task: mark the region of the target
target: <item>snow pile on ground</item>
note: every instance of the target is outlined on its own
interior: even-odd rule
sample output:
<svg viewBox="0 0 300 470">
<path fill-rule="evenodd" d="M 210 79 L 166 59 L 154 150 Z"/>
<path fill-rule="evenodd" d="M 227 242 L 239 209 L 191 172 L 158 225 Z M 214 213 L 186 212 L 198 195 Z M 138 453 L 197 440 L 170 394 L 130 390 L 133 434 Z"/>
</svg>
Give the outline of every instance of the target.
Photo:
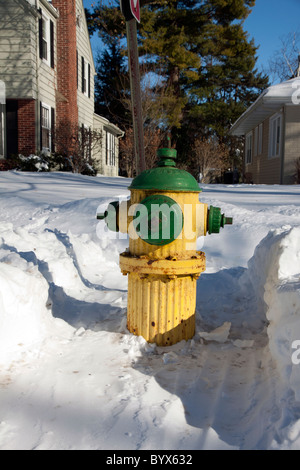
<svg viewBox="0 0 300 470">
<path fill-rule="evenodd" d="M 0 312 L 0 363 L 17 358 L 22 352 L 35 343 L 40 343 L 54 334 L 59 335 L 65 334 L 70 329 L 66 323 L 52 317 L 51 312 L 51 302 L 49 298 L 49 285 L 38 266 L 39 244 L 34 242 L 23 228 L 14 232 L 11 224 L 1 224 L 0 231 L 0 241 L 2 245 L 0 252 Z M 43 249 L 49 255 L 54 256 L 56 265 L 61 269 L 62 259 L 57 258 L 60 253 L 44 245 Z M 30 243 L 33 251 L 26 250 L 26 241 Z M 47 256 L 43 256 L 40 262 L 46 263 Z M 12 244 L 13 248 L 8 247 L 7 242 Z M 51 239 L 51 234 L 47 237 Z"/>
<path fill-rule="evenodd" d="M 258 293 L 266 304 L 266 316 L 269 322 L 268 330 L 269 344 L 271 353 L 276 362 L 277 369 L 280 373 L 285 384 L 289 384 L 295 395 L 295 400 L 300 401 L 300 370 L 296 361 L 297 355 L 293 349 L 299 349 L 300 343 L 300 227 L 292 228 L 284 228 L 269 232 L 267 237 L 256 248 L 254 256 L 249 264 L 249 277 Z"/>
<path fill-rule="evenodd" d="M 104 210 L 109 202 L 118 197 L 127 198 L 129 181 L 123 178 L 88 177 L 66 174 L 29 174 L 10 172 L 0 174 L 0 195 L 2 199 L 0 220 L 0 449 L 129 449 L 133 450 L 152 449 L 300 449 L 300 351 L 300 278 L 300 187 L 228 185 L 204 186 L 200 198 L 203 202 L 221 207 L 227 216 L 234 216 L 234 225 L 224 228 L 220 234 L 200 239 L 198 243 L 206 254 L 207 268 L 197 282 L 196 334 L 192 340 L 164 348 L 147 344 L 143 338 L 130 335 L 126 327 L 127 279 L 119 271 L 118 256 L 128 245 L 128 239 L 113 237 L 96 218 L 96 213 Z"/>
</svg>

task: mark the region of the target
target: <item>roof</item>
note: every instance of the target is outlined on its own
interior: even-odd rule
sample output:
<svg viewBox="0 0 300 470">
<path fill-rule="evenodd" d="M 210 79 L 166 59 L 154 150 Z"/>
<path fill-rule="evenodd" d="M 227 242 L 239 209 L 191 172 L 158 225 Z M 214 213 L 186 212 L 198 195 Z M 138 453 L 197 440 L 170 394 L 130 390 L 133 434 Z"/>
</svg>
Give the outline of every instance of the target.
<svg viewBox="0 0 300 470">
<path fill-rule="evenodd" d="M 290 104 L 299 104 L 299 99 L 300 89 L 298 93 L 297 90 L 300 86 L 300 77 L 298 77 L 279 84 L 278 85 L 274 85 L 266 89 L 259 97 L 238 119 L 231 128 L 230 133 L 231 135 L 240 136 L 245 135 L 270 116 L 280 109 L 283 105 Z M 296 98 L 296 103 L 292 100 Z"/>
<path fill-rule="evenodd" d="M 41 2 L 51 13 L 55 18 L 58 18 L 59 16 L 58 11 L 52 4 L 51 0 L 40 0 L 40 4 Z"/>
<path fill-rule="evenodd" d="M 94 127 L 96 127 L 97 123 L 99 123 L 104 126 L 108 128 L 109 130 L 110 131 L 114 133 L 119 137 L 123 137 L 124 136 L 124 132 L 114 124 L 104 117 L 94 113 Z"/>
</svg>

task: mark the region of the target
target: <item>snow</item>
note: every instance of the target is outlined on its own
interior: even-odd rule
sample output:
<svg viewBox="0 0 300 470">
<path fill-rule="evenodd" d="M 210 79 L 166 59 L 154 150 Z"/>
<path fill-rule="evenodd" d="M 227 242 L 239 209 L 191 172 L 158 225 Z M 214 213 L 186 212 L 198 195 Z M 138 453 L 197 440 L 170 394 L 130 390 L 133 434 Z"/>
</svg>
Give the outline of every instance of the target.
<svg viewBox="0 0 300 470">
<path fill-rule="evenodd" d="M 296 78 L 288 80 L 276 85 L 274 85 L 266 89 L 265 96 L 270 97 L 287 99 L 292 97 L 295 91 L 299 86 L 300 85 L 300 81 L 299 77 L 296 77 Z"/>
<path fill-rule="evenodd" d="M 142 338 L 131 335 L 126 327 L 127 278 L 121 275 L 117 256 L 129 246 L 126 236 L 120 239 L 106 230 L 103 221 L 96 221 L 96 213 L 104 210 L 111 200 L 129 197 L 129 180 L 124 178 L 91 177 L 61 173 L 34 173 L 0 172 L 0 450 L 107 450 L 300 449 L 300 220 L 300 186 L 202 185 L 201 201 L 221 208 L 226 215 L 234 218 L 234 225 L 223 228 L 221 233 L 198 239 L 198 248 L 206 252 L 207 268 L 197 282 L 197 330 L 194 339 L 164 348 L 149 344 Z"/>
</svg>

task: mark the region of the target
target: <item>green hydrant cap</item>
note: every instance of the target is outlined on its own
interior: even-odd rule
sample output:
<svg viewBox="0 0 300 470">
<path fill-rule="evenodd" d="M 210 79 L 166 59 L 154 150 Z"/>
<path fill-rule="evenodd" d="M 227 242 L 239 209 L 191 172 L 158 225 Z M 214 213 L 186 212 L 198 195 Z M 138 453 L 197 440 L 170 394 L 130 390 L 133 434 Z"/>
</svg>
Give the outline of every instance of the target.
<svg viewBox="0 0 300 470">
<path fill-rule="evenodd" d="M 221 226 L 223 229 L 225 224 L 231 225 L 233 221 L 232 218 L 225 217 L 225 215 L 221 213 L 221 209 L 216 207 L 210 206 L 208 213 L 208 230 L 209 234 L 215 233 L 219 233 Z"/>
<path fill-rule="evenodd" d="M 157 154 L 160 159 L 156 167 L 145 171 L 133 179 L 129 189 L 142 190 L 165 191 L 170 191 L 174 192 L 178 191 L 185 192 L 202 192 L 195 178 L 189 173 L 187 171 L 178 169 L 175 162 L 177 156 L 177 152 L 175 149 L 163 148 L 158 150 Z"/>
<path fill-rule="evenodd" d="M 182 230 L 183 226 L 183 214 L 179 205 L 171 198 L 162 194 L 155 194 L 147 197 L 138 204 L 133 219 L 134 228 L 141 239 L 142 238 L 147 244 L 162 246 L 166 245 L 172 242 L 178 237 Z"/>
</svg>

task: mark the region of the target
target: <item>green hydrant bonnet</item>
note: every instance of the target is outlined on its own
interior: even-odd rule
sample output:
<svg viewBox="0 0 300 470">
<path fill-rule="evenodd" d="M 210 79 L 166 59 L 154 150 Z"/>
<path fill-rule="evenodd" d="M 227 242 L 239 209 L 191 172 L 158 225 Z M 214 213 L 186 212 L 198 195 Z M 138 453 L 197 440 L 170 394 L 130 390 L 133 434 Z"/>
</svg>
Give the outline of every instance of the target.
<svg viewBox="0 0 300 470">
<path fill-rule="evenodd" d="M 189 173 L 187 171 L 176 168 L 175 160 L 178 152 L 174 149 L 163 148 L 158 150 L 157 154 L 160 159 L 156 167 L 145 171 L 133 179 L 129 189 L 139 190 L 170 191 L 174 192 L 178 191 L 183 192 L 202 192 L 195 178 Z"/>
</svg>

